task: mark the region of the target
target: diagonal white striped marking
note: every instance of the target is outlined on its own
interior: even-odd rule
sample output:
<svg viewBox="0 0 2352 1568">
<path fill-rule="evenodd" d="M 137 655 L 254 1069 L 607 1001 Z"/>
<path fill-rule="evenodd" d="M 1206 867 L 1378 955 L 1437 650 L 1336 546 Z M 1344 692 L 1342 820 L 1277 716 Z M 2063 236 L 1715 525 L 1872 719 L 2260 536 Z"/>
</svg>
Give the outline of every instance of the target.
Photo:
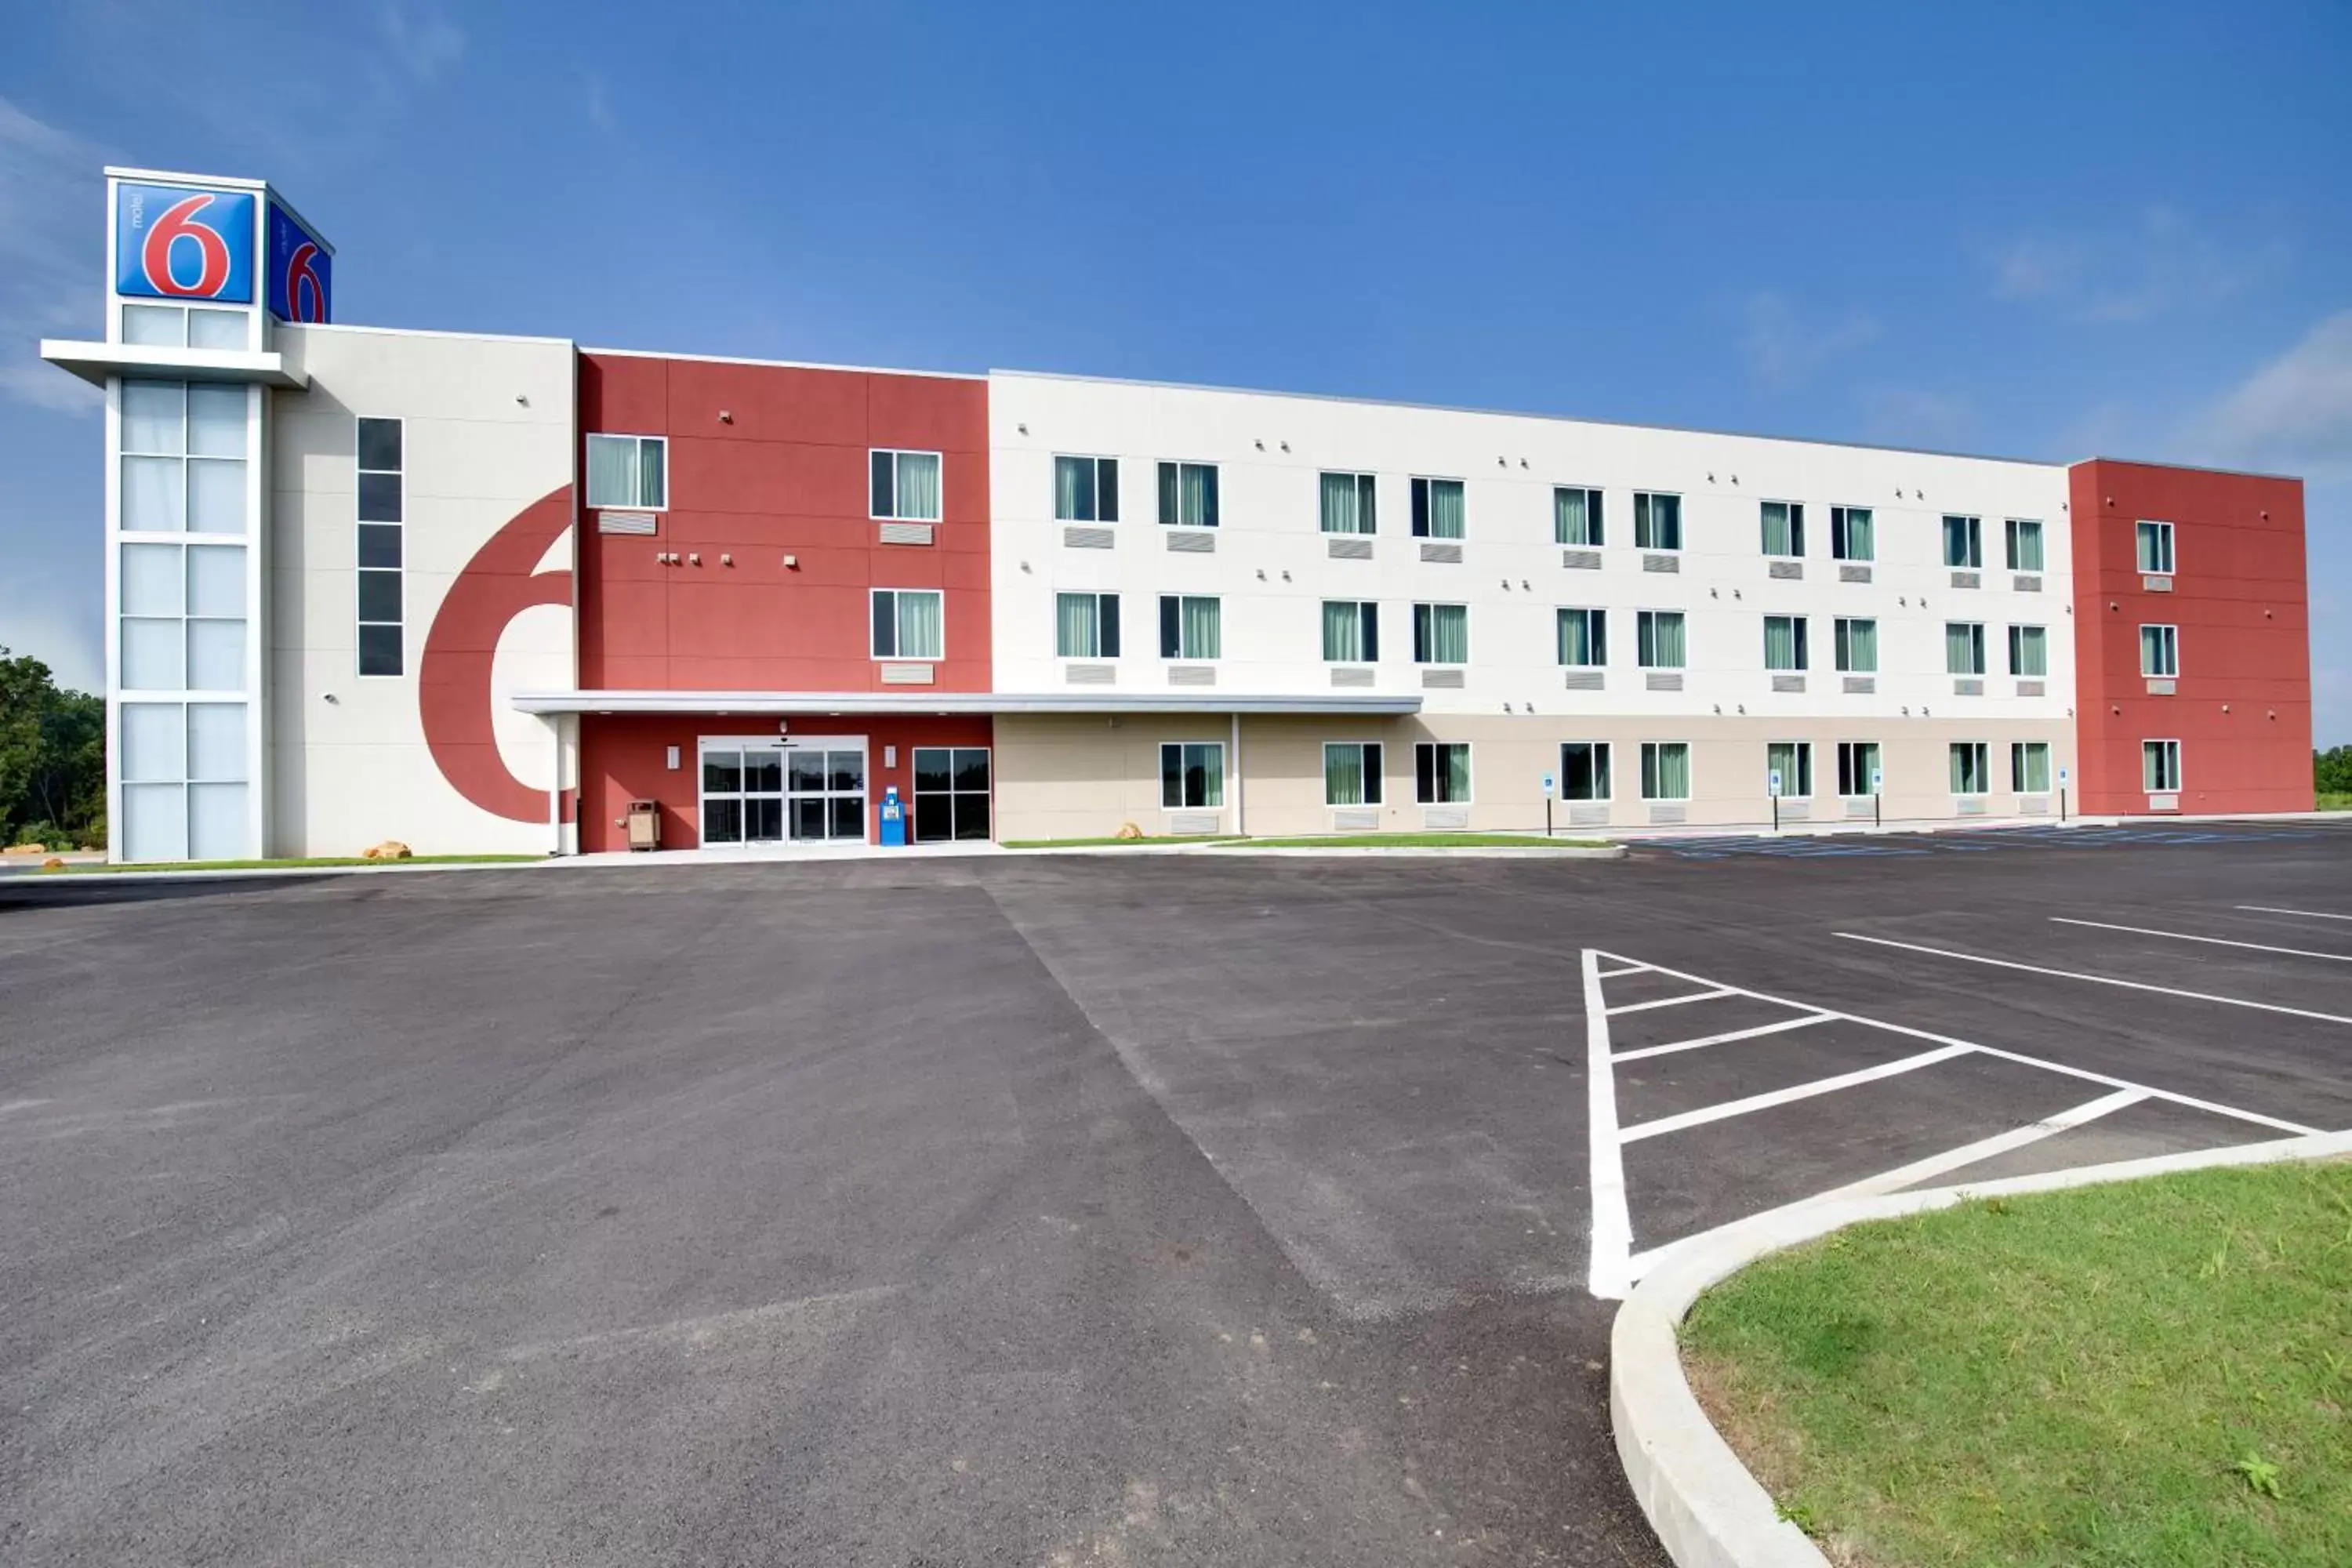
<svg viewBox="0 0 2352 1568">
<path fill-rule="evenodd" d="M 1605 1009 L 1608 1016 L 1612 1016 L 1659 1008 L 1717 999 L 1739 994 L 1728 988 L 1717 988 L 1697 993 L 1621 1005 Z"/>
<path fill-rule="evenodd" d="M 1929 1067 L 1975 1051 L 1978 1047 L 1957 1042 L 1906 1058 L 1659 1119 L 1622 1130 L 1619 1142 L 1627 1143 L 1763 1110 Z"/>
<path fill-rule="evenodd" d="M 1586 949 L 1582 954 L 1582 998 L 1586 1022 L 1588 1056 L 1590 1184 L 1591 1208 L 1589 1290 L 1597 1299 L 1622 1299 L 1631 1285 L 1625 1268 L 1633 1242 L 1618 1131 L 1613 1077 L 1610 1065 L 1610 1037 L 1597 950 Z"/>
<path fill-rule="evenodd" d="M 1895 1192 L 2077 1127 L 2151 1098 L 2144 1089 L 2121 1089 L 2022 1127 L 1988 1137 L 1751 1217 L 1759 1218 L 1817 1204 Z M 1685 1242 L 1678 1241 L 1633 1256 L 1628 1266 L 1631 1279 L 1638 1279 Z"/>
<path fill-rule="evenodd" d="M 2050 917 L 2053 922 L 2280 954 L 2333 961 L 2352 963 L 2352 954 L 2332 953 L 2110 923 L 2062 917 Z"/>
<path fill-rule="evenodd" d="M 1833 1016 L 1826 1013 L 1814 1013 L 1756 1026 L 1686 1040 L 1615 1053 L 1612 1060 L 1622 1063 L 1783 1032 L 1833 1020 Z"/>
<path fill-rule="evenodd" d="M 2310 919 L 2338 921 L 2352 921 L 2352 914 L 2325 912 L 2262 906 L 2233 906 L 2239 910 L 2250 912 L 2261 912 Z"/>
<path fill-rule="evenodd" d="M 2032 964 L 1839 931 L 1833 934 L 1845 939 L 1974 963 L 2150 993 L 2352 1026 L 2352 1017 L 2287 1006 Z"/>
</svg>

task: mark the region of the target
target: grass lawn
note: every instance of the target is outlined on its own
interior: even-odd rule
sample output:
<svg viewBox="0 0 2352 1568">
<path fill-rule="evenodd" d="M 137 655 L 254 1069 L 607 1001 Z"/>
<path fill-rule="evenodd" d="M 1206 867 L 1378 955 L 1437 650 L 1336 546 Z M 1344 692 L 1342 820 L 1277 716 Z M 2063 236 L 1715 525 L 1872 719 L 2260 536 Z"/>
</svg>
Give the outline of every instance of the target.
<svg viewBox="0 0 2352 1568">
<path fill-rule="evenodd" d="M 1685 1367 L 1707 1413 L 1783 1509 L 1834 1561 L 1885 1568 L 1916 1564 L 2154 1565 L 2352 1564 L 2352 1162 L 2213 1171 L 1973 1204 L 1853 1229 L 1755 1264 L 1701 1298 L 1682 1330 Z"/>
<path fill-rule="evenodd" d="M 538 862 L 549 858 L 543 855 L 417 855 L 404 860 L 371 860 L 356 857 L 118 864 L 91 863 L 71 864 L 45 873 L 50 875 L 103 874 L 131 872 L 328 868 L 370 867 Z"/>
<path fill-rule="evenodd" d="M 2318 792 L 2315 798 L 2315 808 L 2322 811 L 2352 811 L 2352 793 L 2341 792 Z"/>
</svg>

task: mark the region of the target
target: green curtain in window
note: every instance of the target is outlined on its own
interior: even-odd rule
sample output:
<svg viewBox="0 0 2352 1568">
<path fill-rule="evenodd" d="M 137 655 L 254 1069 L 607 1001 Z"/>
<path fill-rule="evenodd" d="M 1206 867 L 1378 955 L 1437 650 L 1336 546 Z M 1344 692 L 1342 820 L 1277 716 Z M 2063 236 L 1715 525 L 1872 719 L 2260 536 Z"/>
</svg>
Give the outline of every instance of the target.
<svg viewBox="0 0 2352 1568">
<path fill-rule="evenodd" d="M 1465 743 L 1452 743 L 1440 747 L 1440 761 L 1444 769 L 1444 798 L 1450 803 L 1467 802 L 1470 797 L 1470 746 Z"/>
<path fill-rule="evenodd" d="M 2016 787 L 2022 793 L 2046 793 L 2049 788 L 2049 754 L 2047 745 L 2039 743 L 2021 743 L 2019 747 Z"/>
<path fill-rule="evenodd" d="M 1460 540 L 1465 537 L 1465 491 L 1462 480 L 1433 480 L 1429 481 L 1430 538 Z"/>
<path fill-rule="evenodd" d="M 1220 616 L 1220 600 L 1214 597 L 1186 596 L 1181 602 L 1183 656 L 1188 658 L 1214 659 L 1221 657 Z"/>
<path fill-rule="evenodd" d="M 1950 765 L 1950 792 L 1956 795 L 1980 793 L 1975 769 L 1975 749 L 1973 743 L 1954 743 L 1949 747 Z"/>
<path fill-rule="evenodd" d="M 1797 668 L 1795 622 L 1790 616 L 1767 616 L 1764 623 L 1766 668 L 1769 670 L 1792 670 Z"/>
<path fill-rule="evenodd" d="M 1688 749 L 1685 743 L 1655 743 L 1644 748 L 1644 794 L 1647 798 L 1671 800 L 1686 798 L 1689 792 L 1689 768 Z"/>
<path fill-rule="evenodd" d="M 1948 673 L 1958 675 L 1970 675 L 1980 674 L 1975 627 L 1969 624 L 1947 623 Z"/>
<path fill-rule="evenodd" d="M 1094 515 L 1092 473 L 1092 460 L 1068 457 L 1056 457 L 1055 460 L 1055 517 L 1060 521 L 1091 521 Z"/>
<path fill-rule="evenodd" d="M 2164 676 L 2171 673 L 2164 657 L 2163 637 L 2160 628 L 2151 626 L 2140 628 L 2143 673 L 2149 676 Z"/>
<path fill-rule="evenodd" d="M 2038 573 L 2043 570 L 2044 561 L 2042 526 L 2036 521 L 2012 521 L 2009 525 L 2011 535 L 2011 570 L 2029 573 Z"/>
<path fill-rule="evenodd" d="M 1362 646 L 1360 605 L 1353 602 L 1325 602 L 1322 606 L 1322 637 L 1323 657 L 1328 662 L 1360 662 L 1365 657 Z"/>
<path fill-rule="evenodd" d="M 627 507 L 640 504 L 637 493 L 638 463 L 635 438 L 590 436 L 587 446 L 588 468 L 588 504 L 592 507 Z"/>
<path fill-rule="evenodd" d="M 1197 766 L 1202 779 L 1199 805 L 1213 808 L 1222 807 L 1223 747 L 1215 743 L 1186 747 L 1188 766 Z"/>
<path fill-rule="evenodd" d="M 1573 667 L 1594 666 L 1604 662 L 1593 635 L 1599 616 L 1596 613 L 1579 610 L 1562 610 L 1558 615 L 1559 656 L 1561 665 Z"/>
<path fill-rule="evenodd" d="M 1784 556 L 1793 554 L 1789 503 L 1766 502 L 1761 504 L 1762 521 L 1762 552 L 1768 555 Z"/>
<path fill-rule="evenodd" d="M 1358 476 L 1340 473 L 1323 473 L 1320 479 L 1321 529 L 1325 533 L 1352 533 L 1366 531 L 1358 514 Z"/>
<path fill-rule="evenodd" d="M 935 658 L 942 657 L 942 596 L 937 593 L 900 591 L 896 596 L 898 658 Z"/>
<path fill-rule="evenodd" d="M 1446 664 L 1465 664 L 1468 663 L 1467 607 L 1464 605 L 1432 605 L 1430 609 L 1429 662 Z"/>
<path fill-rule="evenodd" d="M 936 521 L 940 517 L 940 458 L 935 454 L 901 452 L 897 456 L 897 489 L 895 516 L 902 520 Z"/>
<path fill-rule="evenodd" d="M 1850 672 L 1865 673 L 1876 671 L 1875 621 L 1856 619 L 1844 622 L 1842 629 L 1844 660 L 1840 668 Z"/>
<path fill-rule="evenodd" d="M 2163 749 L 2159 743 L 2148 742 L 2143 746 L 2143 765 L 2144 791 L 2155 792 L 2164 788 L 2163 769 Z"/>
<path fill-rule="evenodd" d="M 1365 805 L 1363 758 L 1362 746 L 1352 743 L 1328 743 L 1324 747 L 1327 804 L 1335 806 Z"/>
<path fill-rule="evenodd" d="M 1587 505 L 1588 492 L 1580 489 L 1555 489 L 1555 523 L 1556 542 L 1562 544 L 1585 545 L 1591 543 Z"/>
<path fill-rule="evenodd" d="M 1213 526 L 1217 523 L 1216 471 L 1213 466 L 1202 464 L 1184 464 L 1181 468 L 1181 521 L 1186 525 Z"/>
<path fill-rule="evenodd" d="M 1653 614 L 1651 624 L 1653 628 L 1651 656 L 1647 662 L 1654 668 L 1682 668 L 1685 661 L 1685 631 L 1684 616 L 1679 613 L 1661 613 Z"/>
<path fill-rule="evenodd" d="M 1099 597 L 1093 594 L 1062 594 L 1057 595 L 1057 656 L 1066 658 L 1094 658 L 1100 652 L 1098 614 Z"/>
<path fill-rule="evenodd" d="M 1768 785 L 1769 773 L 1777 771 L 1780 777 L 1782 795 L 1797 798 L 1808 793 L 1799 771 L 1797 747 L 1795 743 L 1768 742 Z"/>
<path fill-rule="evenodd" d="M 2015 669 L 2012 673 L 2023 677 L 2042 677 L 2046 675 L 2046 636 L 2044 628 L 2038 626 L 2016 627 Z"/>
<path fill-rule="evenodd" d="M 1874 517 L 1869 509 L 1845 509 L 1844 559 L 1856 562 L 1866 562 L 1874 560 Z"/>
</svg>

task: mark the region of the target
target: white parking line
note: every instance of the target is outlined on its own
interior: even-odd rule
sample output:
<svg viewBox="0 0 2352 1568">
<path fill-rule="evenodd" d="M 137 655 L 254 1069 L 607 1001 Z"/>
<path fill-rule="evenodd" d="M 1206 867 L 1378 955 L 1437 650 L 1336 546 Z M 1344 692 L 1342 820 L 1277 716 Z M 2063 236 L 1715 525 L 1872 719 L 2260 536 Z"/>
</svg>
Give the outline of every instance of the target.
<svg viewBox="0 0 2352 1568">
<path fill-rule="evenodd" d="M 1957 1043 L 1898 1060 L 1674 1115 L 1622 1129 L 1619 1142 L 1626 1143 L 1781 1105 L 1935 1065 L 1977 1050 L 1973 1046 Z"/>
<path fill-rule="evenodd" d="M 2260 912 L 2291 916 L 2302 918 L 2337 921 L 2352 921 L 2352 914 L 2323 912 L 2263 906 L 2233 906 L 2239 910 L 2250 912 Z"/>
<path fill-rule="evenodd" d="M 2150 1099 L 2146 1091 L 2124 1089 L 2032 1123 L 1966 1144 L 1770 1211 L 1774 1215 L 1811 1205 L 1895 1192 L 2048 1138 Z M 1629 1279 L 1639 1279 L 1686 1241 L 1680 1240 L 1634 1256 L 1628 1260 Z"/>
<path fill-rule="evenodd" d="M 1588 1038 L 1590 1186 L 1591 1202 L 1590 1291 L 1597 1299 L 1622 1299 L 1631 1286 L 1623 1269 L 1632 1246 L 1630 1216 L 1618 1131 L 1613 1078 L 1610 1064 L 1609 1028 L 1596 949 L 1582 952 L 1582 995 Z"/>
<path fill-rule="evenodd" d="M 1826 1013 L 1814 1013 L 1769 1024 L 1691 1039 L 1615 1053 L 1612 1058 L 1616 1063 L 1629 1062 L 1787 1031 L 1832 1020 L 1833 1016 Z"/>
<path fill-rule="evenodd" d="M 1612 1016 L 1653 1009 L 1717 999 L 1738 994 L 1729 989 L 1718 987 L 1698 993 L 1631 1004 L 1607 1009 L 1608 1015 Z"/>
<path fill-rule="evenodd" d="M 1648 965 L 1628 963 L 1624 966 L 1598 972 L 1600 979 L 1605 979 L 1644 973 L 1648 973 Z"/>
<path fill-rule="evenodd" d="M 2352 1026 L 2352 1017 L 2083 973 L 2062 970 L 1840 931 L 1833 935 L 1845 939 L 1975 963 L 2135 990 Z"/>
<path fill-rule="evenodd" d="M 2340 962 L 2352 962 L 2352 955 L 2324 952 L 2103 922 L 2062 917 L 2050 917 L 2053 922 L 2257 951 L 2266 952 Z"/>
</svg>

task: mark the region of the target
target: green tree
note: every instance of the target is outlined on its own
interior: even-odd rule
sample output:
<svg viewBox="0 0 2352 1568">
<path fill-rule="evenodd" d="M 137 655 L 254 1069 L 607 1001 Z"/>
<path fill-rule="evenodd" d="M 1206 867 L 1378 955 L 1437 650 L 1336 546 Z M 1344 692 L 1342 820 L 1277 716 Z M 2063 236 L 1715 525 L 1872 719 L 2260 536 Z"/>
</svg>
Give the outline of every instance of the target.
<svg viewBox="0 0 2352 1568">
<path fill-rule="evenodd" d="M 2326 752 L 2314 752 L 2315 788 L 2323 795 L 2352 793 L 2352 745 L 2341 745 Z"/>
<path fill-rule="evenodd" d="M 0 646 L 0 844 L 15 843 L 31 834 L 46 842 L 102 843 L 105 832 L 104 702 L 100 697 L 58 688 L 46 663 L 33 657 L 14 657 Z"/>
</svg>

